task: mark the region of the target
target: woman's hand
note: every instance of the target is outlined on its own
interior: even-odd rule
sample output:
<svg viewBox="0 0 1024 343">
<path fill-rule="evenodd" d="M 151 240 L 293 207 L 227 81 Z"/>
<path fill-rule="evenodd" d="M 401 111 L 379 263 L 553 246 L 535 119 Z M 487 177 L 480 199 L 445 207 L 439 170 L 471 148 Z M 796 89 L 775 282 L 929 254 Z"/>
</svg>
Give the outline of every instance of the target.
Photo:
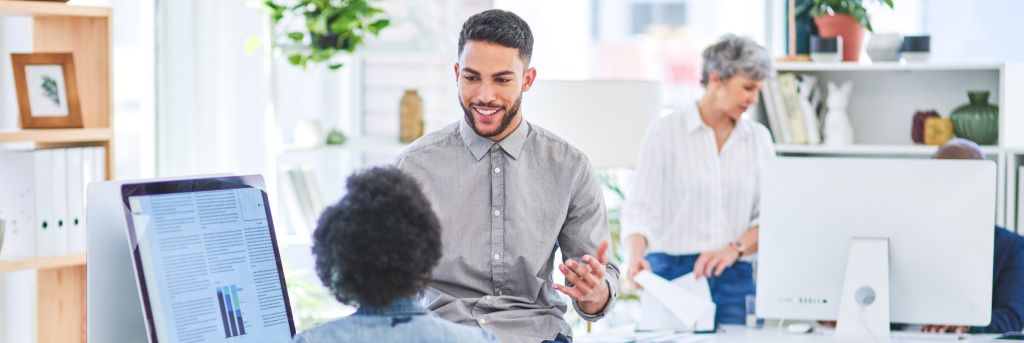
<svg viewBox="0 0 1024 343">
<path fill-rule="evenodd" d="M 627 275 L 627 279 L 634 288 L 639 290 L 643 288 L 639 284 L 634 281 L 634 277 L 640 272 L 644 270 L 651 271 L 651 268 L 649 262 L 641 256 L 632 256 L 629 261 L 629 265 Z"/>
<path fill-rule="evenodd" d="M 694 273 L 697 279 L 703 276 L 707 277 L 716 276 L 720 276 L 723 271 L 734 264 L 738 259 L 740 255 L 739 251 L 729 245 L 716 251 L 708 251 L 701 254 L 695 263 L 694 268 Z"/>
</svg>

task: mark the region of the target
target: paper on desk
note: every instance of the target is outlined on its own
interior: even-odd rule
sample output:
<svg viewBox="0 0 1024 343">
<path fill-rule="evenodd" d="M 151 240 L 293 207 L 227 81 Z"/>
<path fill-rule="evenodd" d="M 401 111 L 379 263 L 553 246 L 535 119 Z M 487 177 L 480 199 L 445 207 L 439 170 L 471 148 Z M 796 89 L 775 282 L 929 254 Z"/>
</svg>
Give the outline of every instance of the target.
<svg viewBox="0 0 1024 343">
<path fill-rule="evenodd" d="M 642 271 L 633 279 L 645 289 L 640 293 L 642 318 L 637 329 L 646 330 L 672 329 L 678 331 L 714 331 L 714 319 L 716 307 L 712 300 L 709 286 L 706 278 L 696 279 L 692 273 L 677 278 L 671 282 L 648 271 Z"/>
</svg>

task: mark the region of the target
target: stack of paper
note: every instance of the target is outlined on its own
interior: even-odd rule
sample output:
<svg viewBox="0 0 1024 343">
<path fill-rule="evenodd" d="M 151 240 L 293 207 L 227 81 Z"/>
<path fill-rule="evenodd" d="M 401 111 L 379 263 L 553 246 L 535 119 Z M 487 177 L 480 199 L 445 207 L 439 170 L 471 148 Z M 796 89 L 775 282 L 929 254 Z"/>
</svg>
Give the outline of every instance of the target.
<svg viewBox="0 0 1024 343">
<path fill-rule="evenodd" d="M 638 330 L 672 330 L 678 332 L 703 332 L 714 331 L 715 327 L 714 322 L 716 307 L 712 300 L 709 286 L 706 278 L 697 279 L 694 274 L 690 273 L 669 281 L 648 271 L 643 271 L 635 276 L 634 280 L 643 287 L 641 294 L 641 307 L 642 315 Z"/>
</svg>

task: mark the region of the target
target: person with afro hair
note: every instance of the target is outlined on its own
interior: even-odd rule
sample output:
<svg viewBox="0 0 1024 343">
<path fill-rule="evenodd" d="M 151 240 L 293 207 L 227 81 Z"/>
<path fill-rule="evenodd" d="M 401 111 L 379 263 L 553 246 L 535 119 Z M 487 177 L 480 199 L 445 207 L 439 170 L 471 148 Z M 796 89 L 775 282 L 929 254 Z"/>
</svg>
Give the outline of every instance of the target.
<svg viewBox="0 0 1024 343">
<path fill-rule="evenodd" d="M 320 324 L 301 333 L 294 338 L 294 343 L 333 342 L 498 342 L 497 336 L 483 329 L 468 327 L 445 321 L 421 305 L 415 297 L 430 279 L 432 270 L 438 263 L 442 255 L 440 222 L 414 179 L 394 167 L 378 167 L 354 174 L 347 180 L 347 194 L 336 204 L 325 210 L 313 235 L 313 251 L 318 276 L 336 299 L 343 303 L 357 307 L 356 313 L 348 317 Z"/>
</svg>

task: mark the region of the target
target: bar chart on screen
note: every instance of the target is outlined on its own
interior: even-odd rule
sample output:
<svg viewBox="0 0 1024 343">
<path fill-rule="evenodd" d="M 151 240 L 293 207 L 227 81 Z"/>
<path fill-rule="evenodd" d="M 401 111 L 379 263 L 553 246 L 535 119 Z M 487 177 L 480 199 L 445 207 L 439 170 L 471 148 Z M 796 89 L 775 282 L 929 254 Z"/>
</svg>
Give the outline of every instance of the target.
<svg viewBox="0 0 1024 343">
<path fill-rule="evenodd" d="M 226 339 L 227 338 L 244 335 L 246 334 L 245 327 L 245 322 L 243 319 L 243 313 L 239 301 L 238 293 L 244 290 L 234 285 L 229 286 L 219 287 L 216 290 L 217 300 L 219 303 L 221 317 Z"/>
</svg>

